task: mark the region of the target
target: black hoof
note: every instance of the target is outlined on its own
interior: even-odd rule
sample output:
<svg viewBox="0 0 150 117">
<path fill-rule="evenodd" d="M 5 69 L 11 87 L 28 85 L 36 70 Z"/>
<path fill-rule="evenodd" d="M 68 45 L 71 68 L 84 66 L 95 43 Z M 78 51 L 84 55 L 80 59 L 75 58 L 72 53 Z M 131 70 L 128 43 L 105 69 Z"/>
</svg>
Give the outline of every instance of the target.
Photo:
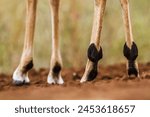
<svg viewBox="0 0 150 117">
<path fill-rule="evenodd" d="M 136 68 L 132 67 L 128 69 L 128 73 L 129 77 L 133 75 L 136 77 L 138 77 L 138 70 Z"/>
<path fill-rule="evenodd" d="M 98 73 L 97 66 L 98 63 L 95 63 L 93 66 L 93 68 L 90 72 L 87 79 L 89 81 L 93 81 L 96 77 Z"/>
<path fill-rule="evenodd" d="M 21 86 L 25 84 L 25 81 L 23 81 L 13 80 L 13 85 L 17 86 Z"/>
</svg>

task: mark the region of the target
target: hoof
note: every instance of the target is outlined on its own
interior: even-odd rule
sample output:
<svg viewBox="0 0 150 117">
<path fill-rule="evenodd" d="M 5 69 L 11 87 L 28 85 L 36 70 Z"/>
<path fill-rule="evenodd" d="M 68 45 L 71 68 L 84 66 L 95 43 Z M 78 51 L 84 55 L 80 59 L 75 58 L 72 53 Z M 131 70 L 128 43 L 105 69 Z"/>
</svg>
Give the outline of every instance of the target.
<svg viewBox="0 0 150 117">
<path fill-rule="evenodd" d="M 47 80 L 48 84 L 61 84 L 59 85 L 64 84 L 64 82 L 61 76 L 61 68 L 62 70 L 60 63 L 56 62 L 54 66 L 52 67 L 50 68 L 52 68 L 49 73 Z"/>
<path fill-rule="evenodd" d="M 89 66 L 87 67 L 90 68 L 86 71 L 85 72 L 80 82 L 81 83 L 83 83 L 87 81 L 93 81 L 96 77 L 98 73 L 98 63 L 96 63 L 90 62 Z"/>
<path fill-rule="evenodd" d="M 51 85 L 52 84 L 56 84 L 55 80 L 50 76 L 48 76 L 47 81 L 47 83 Z"/>
<path fill-rule="evenodd" d="M 80 82 L 81 83 L 85 83 L 87 80 L 82 78 Z"/>
<path fill-rule="evenodd" d="M 134 77 L 138 77 L 138 70 L 135 68 L 133 67 L 128 69 L 128 73 L 129 77 L 136 76 Z"/>
<path fill-rule="evenodd" d="M 60 75 L 59 79 L 56 80 L 57 84 L 61 85 L 65 83 L 64 82 L 61 76 Z"/>
<path fill-rule="evenodd" d="M 89 73 L 87 77 L 87 81 L 93 81 L 96 77 L 98 73 L 97 67 L 98 65 L 98 63 L 93 63 L 93 66 Z"/>
<path fill-rule="evenodd" d="M 96 69 L 92 69 L 87 78 L 87 81 L 93 81 L 96 77 L 98 73 L 97 68 Z"/>
<path fill-rule="evenodd" d="M 25 81 L 13 80 L 13 85 L 17 86 L 21 86 L 25 84 Z"/>
<path fill-rule="evenodd" d="M 60 78 L 54 78 L 50 76 L 48 76 L 47 81 L 48 84 L 52 85 L 53 84 L 57 84 L 61 85 L 65 83 L 64 82 L 61 76 L 58 77 Z"/>
<path fill-rule="evenodd" d="M 13 84 L 17 86 L 20 86 L 25 84 L 29 84 L 30 82 L 30 81 L 28 77 L 28 73 L 23 73 L 17 68 L 13 75 Z"/>
</svg>

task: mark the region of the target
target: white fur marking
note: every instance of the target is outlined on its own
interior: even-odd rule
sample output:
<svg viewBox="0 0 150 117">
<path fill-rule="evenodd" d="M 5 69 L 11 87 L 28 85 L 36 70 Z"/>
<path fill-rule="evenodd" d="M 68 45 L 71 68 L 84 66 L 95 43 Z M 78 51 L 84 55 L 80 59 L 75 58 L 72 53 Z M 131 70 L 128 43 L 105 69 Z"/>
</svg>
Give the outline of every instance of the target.
<svg viewBox="0 0 150 117">
<path fill-rule="evenodd" d="M 61 84 L 59 85 L 64 84 L 64 82 L 61 76 L 58 77 L 60 78 L 53 78 L 53 77 L 49 75 L 47 79 L 48 84 Z"/>
<path fill-rule="evenodd" d="M 19 81 L 24 82 L 25 80 L 25 83 L 29 83 L 30 81 L 28 75 L 28 73 L 24 74 L 17 68 L 13 74 L 13 80 L 15 81 Z"/>
<path fill-rule="evenodd" d="M 30 81 L 29 76 L 28 78 L 28 74 L 27 72 L 24 79 L 25 81 L 25 83 L 29 83 Z"/>
<path fill-rule="evenodd" d="M 87 81 L 86 77 L 83 77 L 80 82 L 81 83 L 83 83 Z"/>
<path fill-rule="evenodd" d="M 61 76 L 58 76 L 60 77 L 56 80 L 57 84 L 61 84 L 59 85 L 64 84 L 64 82 Z"/>
<path fill-rule="evenodd" d="M 55 80 L 50 76 L 48 76 L 47 80 L 48 84 L 56 84 Z"/>
<path fill-rule="evenodd" d="M 13 74 L 13 80 L 15 81 L 19 81 L 23 82 L 24 80 L 23 74 L 20 72 L 18 68 L 17 68 Z"/>
</svg>

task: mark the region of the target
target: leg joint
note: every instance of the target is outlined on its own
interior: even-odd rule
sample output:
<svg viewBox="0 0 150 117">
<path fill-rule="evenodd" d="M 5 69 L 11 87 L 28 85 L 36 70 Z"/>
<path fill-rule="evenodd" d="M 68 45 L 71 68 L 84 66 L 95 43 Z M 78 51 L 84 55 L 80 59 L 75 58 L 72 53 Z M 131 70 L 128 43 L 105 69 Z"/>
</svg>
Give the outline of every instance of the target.
<svg viewBox="0 0 150 117">
<path fill-rule="evenodd" d="M 125 43 L 124 47 L 124 51 L 123 52 L 125 57 L 130 61 L 135 61 L 138 56 L 138 50 L 137 46 L 133 41 L 131 48 L 131 49 L 128 47 L 126 43 Z"/>
<path fill-rule="evenodd" d="M 60 73 L 61 69 L 61 65 L 58 63 L 56 63 L 53 68 L 52 70 L 54 75 L 58 75 Z"/>
<path fill-rule="evenodd" d="M 99 63 L 98 62 L 101 58 L 102 60 L 103 54 L 101 46 L 99 51 L 98 51 L 94 43 L 93 43 L 89 46 L 88 51 L 88 56 L 89 60 L 95 63 Z"/>
<path fill-rule="evenodd" d="M 23 67 L 23 71 L 21 72 L 26 73 L 33 68 L 33 60 L 30 61 L 30 62 Z"/>
</svg>

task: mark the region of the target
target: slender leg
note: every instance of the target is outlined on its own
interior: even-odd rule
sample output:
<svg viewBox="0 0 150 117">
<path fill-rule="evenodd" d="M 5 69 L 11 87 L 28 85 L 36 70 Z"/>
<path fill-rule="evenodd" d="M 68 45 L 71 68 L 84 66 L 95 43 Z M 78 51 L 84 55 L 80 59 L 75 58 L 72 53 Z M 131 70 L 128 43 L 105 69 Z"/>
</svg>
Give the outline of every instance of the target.
<svg viewBox="0 0 150 117">
<path fill-rule="evenodd" d="M 52 17 L 52 54 L 50 64 L 50 70 L 47 81 L 50 84 L 63 84 L 64 82 L 61 76 L 62 61 L 60 52 L 59 43 L 59 6 L 60 0 L 50 0 L 51 15 Z"/>
<path fill-rule="evenodd" d="M 95 5 L 94 16 L 94 20 L 91 39 L 90 45 L 88 49 L 88 60 L 86 66 L 85 72 L 80 82 L 82 83 L 88 81 L 94 80 L 96 77 L 98 72 L 97 69 L 98 65 L 98 61 L 102 58 L 102 48 L 100 46 L 100 40 L 102 27 L 103 17 L 105 9 L 106 4 L 106 0 L 95 0 Z"/>
<path fill-rule="evenodd" d="M 127 63 L 128 75 L 131 76 L 137 76 L 138 78 L 139 74 L 138 65 L 136 59 L 138 55 L 138 49 L 133 39 L 133 36 L 131 22 L 130 14 L 129 5 L 129 1 L 127 0 L 120 0 L 121 2 L 122 9 L 123 13 L 123 17 L 125 29 L 126 41 L 125 45 L 124 46 L 124 55 L 127 59 L 128 60 Z"/>
<path fill-rule="evenodd" d="M 23 51 L 22 56 L 20 62 L 20 63 L 15 71 L 13 75 L 13 83 L 16 85 L 23 85 L 25 83 L 29 83 L 28 72 L 33 66 L 33 61 L 32 63 L 33 57 L 32 58 L 33 54 L 33 46 L 34 32 L 35 26 L 36 14 L 36 10 L 37 0 L 27 0 L 27 10 L 26 15 L 27 13 L 26 23 L 25 38 Z"/>
</svg>

